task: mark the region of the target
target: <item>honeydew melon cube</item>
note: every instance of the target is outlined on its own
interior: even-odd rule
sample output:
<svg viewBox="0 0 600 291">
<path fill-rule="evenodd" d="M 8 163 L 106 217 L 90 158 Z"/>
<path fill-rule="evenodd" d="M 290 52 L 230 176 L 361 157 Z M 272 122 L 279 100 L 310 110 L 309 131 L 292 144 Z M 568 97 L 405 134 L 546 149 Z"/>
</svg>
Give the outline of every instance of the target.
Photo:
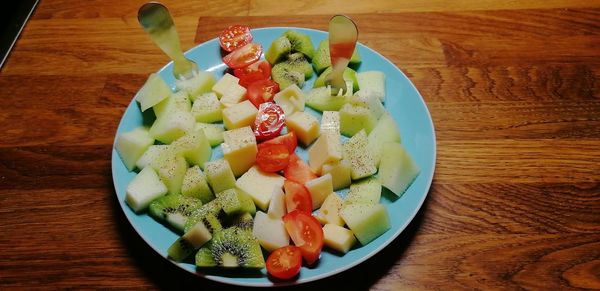
<svg viewBox="0 0 600 291">
<path fill-rule="evenodd" d="M 266 212 L 275 189 L 282 189 L 285 178 L 275 173 L 268 173 L 261 170 L 256 166 L 252 166 L 249 170 L 242 175 L 235 183 L 236 187 L 251 196 L 257 207 Z"/>
<path fill-rule="evenodd" d="M 169 194 L 180 194 L 183 181 L 186 171 L 187 173 L 188 165 L 185 159 L 181 155 L 177 154 L 173 151 L 167 151 L 156 160 L 151 162 L 150 166 L 155 169 L 158 175 L 163 182 L 166 186 Z"/>
<path fill-rule="evenodd" d="M 228 215 L 232 215 L 234 214 L 241 213 L 243 208 L 243 204 L 238 193 L 235 188 L 232 188 L 216 193 L 216 198 L 219 202 L 222 207 L 223 211 Z"/>
<path fill-rule="evenodd" d="M 366 134 L 364 130 L 361 130 L 346 142 L 343 146 L 343 158 L 349 162 L 351 169 L 351 178 L 355 180 L 370 176 L 377 171 L 371 153 L 367 149 L 368 142 Z"/>
<path fill-rule="evenodd" d="M 323 111 L 321 121 L 320 130 L 321 136 L 325 133 L 330 133 L 339 137 L 340 135 L 340 116 L 338 111 Z"/>
<path fill-rule="evenodd" d="M 312 206 L 313 210 L 320 208 L 324 201 L 333 191 L 332 178 L 330 174 L 326 174 L 324 175 L 306 182 L 305 185 L 311 196 L 312 200 Z"/>
<path fill-rule="evenodd" d="M 323 165 L 322 169 L 321 174 L 331 174 L 333 186 L 334 190 L 338 190 L 347 187 L 351 184 L 351 167 L 349 162 L 345 160 L 341 160 L 334 163 L 328 163 Z"/>
<path fill-rule="evenodd" d="M 347 103 L 347 97 L 343 95 L 339 96 L 331 95 L 331 89 L 328 87 L 318 87 L 310 90 L 306 95 L 306 105 L 316 110 L 321 111 L 339 111 L 343 105 Z"/>
<path fill-rule="evenodd" d="M 267 214 L 272 218 L 276 218 L 280 219 L 287 213 L 285 201 L 285 195 L 283 191 L 280 187 L 275 187 L 273 191 L 269 205 Z"/>
<path fill-rule="evenodd" d="M 356 243 L 356 239 L 352 231 L 348 229 L 338 225 L 334 224 L 326 224 L 323 228 L 324 240 L 324 244 L 328 247 L 332 249 L 345 254 L 349 251 L 352 246 Z"/>
<path fill-rule="evenodd" d="M 339 217 L 339 212 L 343 205 L 343 201 L 334 191 L 327 196 L 318 212 L 315 216 L 322 224 L 333 224 L 343 226 L 344 222 L 340 216 Z"/>
<path fill-rule="evenodd" d="M 123 162 L 129 171 L 133 170 L 137 161 L 147 150 L 154 142 L 154 138 L 150 134 L 147 128 L 143 127 L 139 127 L 121 134 L 117 138 L 115 148 Z"/>
<path fill-rule="evenodd" d="M 238 84 L 234 84 L 229 88 L 228 88 L 226 92 L 221 96 L 220 101 L 225 107 L 229 107 L 239 103 L 244 100 L 246 99 L 246 95 L 247 89 L 242 86 Z"/>
<path fill-rule="evenodd" d="M 250 127 L 246 126 L 237 129 L 225 131 L 223 134 L 224 142 L 220 145 L 225 159 L 229 164 L 236 178 L 239 177 L 254 165 L 256 159 L 256 155 L 258 151 L 255 137 Z"/>
<path fill-rule="evenodd" d="M 209 186 L 206 177 L 199 166 L 194 166 L 189 168 L 184 176 L 183 182 L 182 186 L 181 191 L 183 195 L 188 196 L 194 197 L 200 199 L 203 203 L 207 203 L 215 198 L 215 196 Z"/>
<path fill-rule="evenodd" d="M 216 82 L 214 75 L 212 73 L 204 71 L 197 71 L 192 78 L 186 79 L 176 80 L 176 87 L 178 90 L 187 92 L 193 102 L 196 98 L 197 97 L 205 93 L 210 92 L 212 88 Z"/>
<path fill-rule="evenodd" d="M 135 98 L 139 102 L 141 107 L 141 111 L 143 112 L 159 103 L 170 96 L 172 94 L 171 90 L 164 80 L 156 73 L 152 73 L 148 78 L 145 83 L 139 91 Z"/>
<path fill-rule="evenodd" d="M 188 95 L 186 91 L 179 91 L 174 93 L 154 106 L 153 109 L 156 117 L 158 118 L 165 114 L 169 112 L 184 111 L 191 111 L 191 102 Z"/>
<path fill-rule="evenodd" d="M 353 91 L 357 91 L 359 88 L 358 83 L 356 77 L 356 73 L 357 72 L 352 69 L 347 67 L 346 69 L 345 67 L 343 74 L 343 78 L 345 82 L 350 82 L 352 83 Z M 313 85 L 314 88 L 320 87 L 324 87 L 326 84 L 329 77 L 329 75 L 332 71 L 332 67 L 330 66 L 329 66 L 318 76 Z"/>
<path fill-rule="evenodd" d="M 398 126 L 391 115 L 386 112 L 380 118 L 377 124 L 373 130 L 369 133 L 368 138 L 368 149 L 371 153 L 374 160 L 375 165 L 379 166 L 382 156 L 382 152 L 383 144 L 387 142 L 394 142 L 401 143 L 400 131 Z"/>
<path fill-rule="evenodd" d="M 254 219 L 253 234 L 265 250 L 270 251 L 289 245 L 289 236 L 284 226 L 284 224 L 281 218 L 274 218 L 258 210 Z"/>
<path fill-rule="evenodd" d="M 354 104 L 352 105 L 357 105 L 368 108 L 376 119 L 379 119 L 381 115 L 385 113 L 386 111 L 383 105 L 378 97 L 371 91 L 367 89 L 361 89 L 352 96 L 348 97 L 349 103 Z"/>
<path fill-rule="evenodd" d="M 227 93 L 230 87 L 234 86 L 239 84 L 239 78 L 236 77 L 228 73 L 226 73 L 217 82 L 213 85 L 212 90 L 216 93 L 219 98 Z"/>
<path fill-rule="evenodd" d="M 223 121 L 226 129 L 234 129 L 252 125 L 255 121 L 258 110 L 249 100 L 243 101 L 230 107 L 223 109 Z"/>
<path fill-rule="evenodd" d="M 283 110 L 285 115 L 288 116 L 297 111 L 304 111 L 305 105 L 305 99 L 304 94 L 300 88 L 296 84 L 292 84 L 274 95 L 274 99 L 275 103 L 279 105 Z"/>
<path fill-rule="evenodd" d="M 201 122 L 210 123 L 215 122 L 219 122 L 223 120 L 222 111 L 222 105 L 217 98 L 216 94 L 214 92 L 210 92 L 199 96 L 196 99 L 193 103 L 191 110 L 191 112 L 194 116 L 196 121 Z"/>
<path fill-rule="evenodd" d="M 382 155 L 387 158 L 380 160 L 379 177 L 382 185 L 398 196 L 402 195 L 420 173 L 420 168 L 414 161 L 410 155 L 401 144 L 391 142 L 383 143 L 382 151 Z"/>
<path fill-rule="evenodd" d="M 212 154 L 212 149 L 208 140 L 203 130 L 200 129 L 189 132 L 189 133 L 173 142 L 171 145 L 177 152 L 183 155 L 190 165 L 197 165 L 203 167 L 205 162 L 210 161 Z"/>
<path fill-rule="evenodd" d="M 366 89 L 373 92 L 374 95 L 377 96 L 380 101 L 383 102 L 385 101 L 385 74 L 380 71 L 368 71 L 364 72 L 358 73 L 356 75 L 358 85 L 361 90 Z"/>
<path fill-rule="evenodd" d="M 344 205 L 340 211 L 340 215 L 350 229 L 362 245 L 366 245 L 373 240 L 378 237 L 390 228 L 389 216 L 385 207 L 381 204 L 355 203 Z"/>
<path fill-rule="evenodd" d="M 178 111 L 166 112 L 155 120 L 150 129 L 150 134 L 157 140 L 163 143 L 168 144 L 190 132 L 194 128 L 195 120 L 190 111 Z"/>
<path fill-rule="evenodd" d="M 166 194 L 168 190 L 157 174 L 154 169 L 150 167 L 146 167 L 139 172 L 131 181 L 126 188 L 126 203 L 136 212 L 140 212 L 146 210 L 150 203 L 154 200 Z"/>
<path fill-rule="evenodd" d="M 377 122 L 377 119 L 369 108 L 358 105 L 348 103 L 343 105 L 339 112 L 340 116 L 340 130 L 342 134 L 352 138 L 357 132 L 364 129 L 368 133 L 374 128 Z"/>
<path fill-rule="evenodd" d="M 136 162 L 136 166 L 139 170 L 144 168 L 151 163 L 151 161 L 155 160 L 167 150 L 171 147 L 168 145 L 151 145 Z"/>
<path fill-rule="evenodd" d="M 331 133 L 327 133 L 319 136 L 319 137 L 309 149 L 308 151 L 309 161 L 309 165 L 311 169 L 316 173 L 321 173 L 323 165 L 327 163 L 333 163 L 341 160 L 342 156 L 342 147 L 339 134 Z"/>
<path fill-rule="evenodd" d="M 223 136 L 224 129 L 222 125 L 218 124 L 204 123 L 196 123 L 195 127 L 195 131 L 196 130 L 202 129 L 204 132 L 209 142 L 209 143 L 212 147 L 216 146 L 220 144 L 224 141 Z"/>
<path fill-rule="evenodd" d="M 381 183 L 378 179 L 373 176 L 371 176 L 350 185 L 350 190 L 347 195 L 344 201 L 344 205 L 354 203 L 368 203 L 372 204 L 379 203 L 381 195 Z"/>
<path fill-rule="evenodd" d="M 286 124 L 289 131 L 294 131 L 301 143 L 305 146 L 310 145 L 319 135 L 319 123 L 317 119 L 309 113 L 303 112 L 294 112 L 291 116 L 287 116 L 286 120 Z"/>
<path fill-rule="evenodd" d="M 215 193 L 221 192 L 225 190 L 230 189 L 235 187 L 235 178 L 231 169 L 228 162 L 223 159 L 216 160 L 204 163 L 205 170 L 204 172 L 206 176 L 207 181 Z"/>
</svg>

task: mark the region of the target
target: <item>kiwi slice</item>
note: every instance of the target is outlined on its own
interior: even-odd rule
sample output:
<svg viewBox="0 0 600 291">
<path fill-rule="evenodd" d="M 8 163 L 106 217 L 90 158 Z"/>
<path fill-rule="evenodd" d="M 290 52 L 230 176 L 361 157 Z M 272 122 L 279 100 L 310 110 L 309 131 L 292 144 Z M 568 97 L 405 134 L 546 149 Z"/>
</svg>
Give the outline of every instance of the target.
<svg viewBox="0 0 600 291">
<path fill-rule="evenodd" d="M 317 73 L 320 73 L 326 69 L 326 68 L 331 66 L 331 62 L 329 48 L 329 43 L 328 39 L 324 39 L 326 40 L 321 41 L 318 47 L 315 52 L 314 56 L 312 59 L 313 66 L 314 66 Z M 359 66 L 361 62 L 361 58 L 358 52 L 358 49 L 355 49 L 349 62 L 348 66 L 355 69 Z"/>
<path fill-rule="evenodd" d="M 356 71 L 350 68 L 345 68 L 343 75 L 344 80 L 348 81 L 352 81 L 353 87 L 353 91 L 355 92 L 359 90 L 358 82 L 356 76 Z M 328 67 L 315 81 L 313 87 L 313 88 L 322 87 L 326 85 L 325 83 L 329 74 L 331 73 L 332 69 L 332 67 Z"/>
<path fill-rule="evenodd" d="M 308 61 L 304 55 L 304 54 L 297 52 L 299 53 L 294 53 L 289 55 L 288 58 L 284 63 L 288 64 L 290 69 L 299 72 L 304 73 L 305 77 L 305 80 L 311 78 L 313 74 L 313 70 L 312 66 Z"/>
<path fill-rule="evenodd" d="M 215 231 L 215 229 L 220 229 L 222 213 L 223 213 L 221 203 L 216 199 L 215 199 L 201 206 L 200 208 L 193 212 L 191 216 L 187 220 L 184 226 L 184 232 L 189 231 L 194 225 L 202 220 L 210 231 L 212 227 L 211 233 Z M 217 228 L 216 223 L 210 223 L 210 216 L 214 217 L 219 226 Z"/>
<path fill-rule="evenodd" d="M 211 228 L 207 227 L 204 222 L 200 222 L 195 225 L 187 232 L 183 236 L 178 239 L 168 248 L 167 252 L 170 258 L 178 262 L 180 262 L 184 260 L 193 254 L 199 248 L 203 246 L 206 242 L 210 241 L 212 237 L 212 233 Z M 213 215 L 209 215 L 215 219 L 217 219 Z"/>
<path fill-rule="evenodd" d="M 304 83 L 305 79 L 305 73 L 296 71 L 286 62 L 282 62 L 274 65 L 272 69 L 271 75 L 273 80 L 279 84 L 280 90 L 282 90 L 295 83 L 300 89 Z"/>
<path fill-rule="evenodd" d="M 243 191 L 237 189 L 238 198 L 241 203 L 242 207 L 242 212 L 248 213 L 253 216 L 256 212 L 256 207 L 254 202 L 251 196 Z"/>
<path fill-rule="evenodd" d="M 168 194 L 170 195 L 163 196 L 155 200 L 150 204 L 149 209 L 150 215 L 160 222 L 167 223 L 179 231 L 183 231 L 186 223 L 190 216 L 196 211 L 201 208 L 202 204 L 201 200 L 192 197 L 175 194 Z"/>
<path fill-rule="evenodd" d="M 291 51 L 303 53 L 307 58 L 312 59 L 314 55 L 314 48 L 311 40 L 309 36 L 305 34 L 298 31 L 293 30 L 289 30 L 284 32 L 284 36 L 290 41 L 291 45 Z"/>
<path fill-rule="evenodd" d="M 265 55 L 266 60 L 271 64 L 275 64 L 289 54 L 292 46 L 289 39 L 283 35 L 274 40 L 273 42 L 267 51 Z"/>
<path fill-rule="evenodd" d="M 265 267 L 265 262 L 260 245 L 250 232 L 239 227 L 233 226 L 214 235 L 212 239 L 208 243 L 198 250 L 195 259 L 197 267 L 212 267 L 216 266 L 232 268 L 235 267 L 258 269 Z"/>
<path fill-rule="evenodd" d="M 242 229 L 247 230 L 251 232 L 254 224 L 254 221 L 252 216 L 250 213 L 246 212 L 235 217 L 232 222 L 232 226 L 238 227 Z"/>
</svg>

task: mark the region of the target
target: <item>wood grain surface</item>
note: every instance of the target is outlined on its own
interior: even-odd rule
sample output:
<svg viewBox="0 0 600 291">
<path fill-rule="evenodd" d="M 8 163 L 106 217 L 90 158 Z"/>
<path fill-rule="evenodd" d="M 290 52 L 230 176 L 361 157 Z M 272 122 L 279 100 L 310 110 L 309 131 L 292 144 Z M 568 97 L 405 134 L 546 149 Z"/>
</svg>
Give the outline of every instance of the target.
<svg viewBox="0 0 600 291">
<path fill-rule="evenodd" d="M 437 162 L 433 185 L 420 212 L 406 230 L 379 254 L 347 272 L 292 289 L 319 289 L 334 288 L 388 290 L 557 290 L 600 289 L 600 2 L 580 0 L 514 1 L 407 1 L 375 0 L 362 2 L 277 0 L 183 1 L 163 1 L 172 10 L 184 49 L 215 37 L 227 25 L 241 23 L 255 27 L 294 26 L 323 29 L 333 13 L 347 13 L 357 22 L 360 32 L 359 41 L 386 56 L 406 74 L 422 94 L 434 120 L 437 138 Z M 0 290 L 89 288 L 229 290 L 233 288 L 188 274 L 153 252 L 128 223 L 118 204 L 112 183 L 110 160 L 114 135 L 124 110 L 149 73 L 160 69 L 168 60 L 143 33 L 136 20 L 137 8 L 146 1 L 103 1 L 41 0 L 0 74 L 0 224 Z"/>
</svg>

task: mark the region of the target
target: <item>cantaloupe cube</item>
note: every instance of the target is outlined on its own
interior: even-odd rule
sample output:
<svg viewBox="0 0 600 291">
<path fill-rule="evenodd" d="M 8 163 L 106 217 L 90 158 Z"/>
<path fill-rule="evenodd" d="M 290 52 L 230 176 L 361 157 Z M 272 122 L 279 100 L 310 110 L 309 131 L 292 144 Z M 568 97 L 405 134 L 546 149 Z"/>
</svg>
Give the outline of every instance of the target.
<svg viewBox="0 0 600 291">
<path fill-rule="evenodd" d="M 401 138 L 399 128 L 392 116 L 388 113 L 384 113 L 380 118 L 377 124 L 373 130 L 369 133 L 368 138 L 368 148 L 371 153 L 374 160 L 375 165 L 378 166 L 382 157 L 382 152 L 383 144 L 387 142 L 394 142 L 401 143 Z"/>
<path fill-rule="evenodd" d="M 343 145 L 343 158 L 349 162 L 351 169 L 351 177 L 355 180 L 369 176 L 375 173 L 377 169 L 374 164 L 373 158 L 367 148 L 368 140 L 365 131 L 361 130 Z"/>
<path fill-rule="evenodd" d="M 171 147 L 168 145 L 151 145 L 136 162 L 136 166 L 138 169 L 142 169 L 148 165 L 150 164 L 150 162 L 156 159 L 161 155 L 167 150 Z"/>
<path fill-rule="evenodd" d="M 385 102 L 385 74 L 380 71 L 367 71 L 365 72 L 361 72 L 356 74 L 358 85 L 361 90 L 366 89 L 373 92 L 373 94 L 379 98 L 381 102 Z"/>
<path fill-rule="evenodd" d="M 204 132 L 209 142 L 212 147 L 219 145 L 224 141 L 223 134 L 224 130 L 223 126 L 219 124 L 203 123 L 196 123 L 195 130 L 202 129 Z"/>
<path fill-rule="evenodd" d="M 192 106 L 191 111 L 197 121 L 206 123 L 219 122 L 223 120 L 222 111 L 223 106 L 222 105 L 217 98 L 216 94 L 214 92 L 210 92 L 197 97 Z"/>
<path fill-rule="evenodd" d="M 256 166 L 252 166 L 249 170 L 242 175 L 236 182 L 236 187 L 251 196 L 257 207 L 266 212 L 275 189 L 277 188 L 282 189 L 285 178 L 275 173 L 269 173 L 262 171 Z"/>
<path fill-rule="evenodd" d="M 319 137 L 310 148 L 308 152 L 309 158 L 309 165 L 311 169 L 316 173 L 321 173 L 323 165 L 327 163 L 334 163 L 342 159 L 342 147 L 339 134 L 332 133 L 328 133 L 320 135 Z"/>
<path fill-rule="evenodd" d="M 331 174 L 333 186 L 334 190 L 338 190 L 347 187 L 351 184 L 351 168 L 349 162 L 345 160 L 340 160 L 339 162 L 331 163 L 324 164 L 322 168 L 322 175 L 327 174 Z"/>
<path fill-rule="evenodd" d="M 224 142 L 220 145 L 225 159 L 229 164 L 235 176 L 239 177 L 254 165 L 256 160 L 257 148 L 256 139 L 250 127 L 246 126 L 241 128 L 225 131 L 223 134 Z"/>
<path fill-rule="evenodd" d="M 294 131 L 301 143 L 305 146 L 310 145 L 319 135 L 319 123 L 317 119 L 309 113 L 303 112 L 295 112 L 290 116 L 286 116 L 286 123 L 288 131 Z"/>
<path fill-rule="evenodd" d="M 207 181 L 215 193 L 221 192 L 228 189 L 234 188 L 236 183 L 235 178 L 231 169 L 228 162 L 223 159 L 217 159 L 219 160 L 210 161 L 205 163 L 205 173 Z"/>
<path fill-rule="evenodd" d="M 333 224 L 326 224 L 323 228 L 324 240 L 324 244 L 328 247 L 334 250 L 338 251 L 342 253 L 347 253 L 350 249 L 356 242 L 356 239 L 352 231 L 341 226 Z"/>
<path fill-rule="evenodd" d="M 343 135 L 350 137 L 354 135 L 358 132 L 364 129 L 368 133 L 374 128 L 377 122 L 377 118 L 373 114 L 368 108 L 358 105 L 348 103 L 341 107 L 339 112 L 340 116 L 340 130 Z"/>
<path fill-rule="evenodd" d="M 139 172 L 131 181 L 128 185 L 126 191 L 126 203 L 136 212 L 140 212 L 146 209 L 153 200 L 167 194 L 167 188 L 156 173 L 151 167 L 146 167 Z"/>
<path fill-rule="evenodd" d="M 379 177 L 382 185 L 398 196 L 402 195 L 420 173 L 420 168 L 411 157 L 401 144 L 389 142 L 383 144 L 382 150 L 382 154 L 385 158 L 381 160 L 380 164 Z"/>
<path fill-rule="evenodd" d="M 372 176 L 351 184 L 350 189 L 344 201 L 344 205 L 351 203 L 367 203 L 374 204 L 379 203 L 381 195 L 381 183 L 376 177 Z"/>
<path fill-rule="evenodd" d="M 252 125 L 256 119 L 256 115 L 258 111 L 250 101 L 247 100 L 240 103 L 234 105 L 230 107 L 223 109 L 223 120 L 224 124 L 227 129 L 234 129 Z"/>
<path fill-rule="evenodd" d="M 139 128 L 120 134 L 117 138 L 115 148 L 123 162 L 129 171 L 133 170 L 137 161 L 147 150 L 154 142 L 154 138 L 150 134 L 147 128 L 143 127 L 137 127 Z"/>
<path fill-rule="evenodd" d="M 279 105 L 283 110 L 285 115 L 288 116 L 297 111 L 304 111 L 305 103 L 305 99 L 304 94 L 300 88 L 296 84 L 292 84 L 274 95 L 274 99 L 275 103 Z"/>
<path fill-rule="evenodd" d="M 176 80 L 176 89 L 187 92 L 190 97 L 192 101 L 196 100 L 196 97 L 209 92 L 216 82 L 214 75 L 210 72 L 202 71 L 198 71 L 192 78 L 186 79 Z"/>
<path fill-rule="evenodd" d="M 327 196 L 329 196 L 333 191 L 332 178 L 330 174 L 325 174 L 325 175 L 309 181 L 305 183 L 305 186 L 309 192 L 311 196 L 313 205 L 313 210 L 320 208 Z"/>
<path fill-rule="evenodd" d="M 315 216 L 322 224 L 333 224 L 343 226 L 344 222 L 340 216 L 339 217 L 339 212 L 343 205 L 343 201 L 335 192 L 331 192 L 326 198 L 318 212 Z"/>
<path fill-rule="evenodd" d="M 197 165 L 202 168 L 204 167 L 204 163 L 210 160 L 212 155 L 212 149 L 206 136 L 203 130 L 199 129 L 199 130 L 190 131 L 189 133 L 173 142 L 171 145 L 175 151 L 183 155 L 189 164 L 193 165 Z"/>
<path fill-rule="evenodd" d="M 183 195 L 194 197 L 200 199 L 203 203 L 207 203 L 215 198 L 215 197 L 207 182 L 206 177 L 199 166 L 193 166 L 187 170 L 183 180 L 181 191 Z"/>
<path fill-rule="evenodd" d="M 235 85 L 238 85 L 240 79 L 228 73 L 226 73 L 217 82 L 213 85 L 212 89 L 217 95 L 220 99 L 229 89 L 229 88 Z"/>
<path fill-rule="evenodd" d="M 170 88 L 160 76 L 156 73 L 152 73 L 148 78 L 145 83 L 142 87 L 138 92 L 135 98 L 140 104 L 141 110 L 143 112 L 159 103 L 170 96 L 172 93 Z"/>
<path fill-rule="evenodd" d="M 153 110 L 157 118 L 161 117 L 164 113 L 178 111 L 191 111 L 191 101 L 187 92 L 183 91 L 179 91 L 174 93 L 167 98 L 163 100 L 159 103 L 153 106 Z"/>
<path fill-rule="evenodd" d="M 289 236 L 284 226 L 284 224 L 281 218 L 273 218 L 263 212 L 258 211 L 255 216 L 253 228 L 253 234 L 265 250 L 270 251 L 274 251 L 275 249 L 289 245 Z"/>
<path fill-rule="evenodd" d="M 367 244 L 378 237 L 390 228 L 390 223 L 388 214 L 386 208 L 381 204 L 359 203 L 354 203 L 343 206 L 339 214 L 363 246 Z"/>
<path fill-rule="evenodd" d="M 178 111 L 164 112 L 164 114 L 157 118 L 150 129 L 150 134 L 157 140 L 163 143 L 168 144 L 181 137 L 192 130 L 193 130 L 195 124 L 195 120 L 190 111 Z"/>
<path fill-rule="evenodd" d="M 321 120 L 320 131 L 321 135 L 328 133 L 335 135 L 340 136 L 340 119 L 339 112 L 337 111 L 323 111 Z"/>
</svg>

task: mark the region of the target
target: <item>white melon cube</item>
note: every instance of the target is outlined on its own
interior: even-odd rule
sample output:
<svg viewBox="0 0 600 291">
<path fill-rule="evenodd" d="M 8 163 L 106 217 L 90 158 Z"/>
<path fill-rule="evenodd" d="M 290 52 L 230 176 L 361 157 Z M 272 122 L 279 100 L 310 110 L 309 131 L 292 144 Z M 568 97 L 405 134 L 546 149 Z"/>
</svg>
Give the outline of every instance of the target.
<svg viewBox="0 0 600 291">
<path fill-rule="evenodd" d="M 339 112 L 340 116 L 340 130 L 343 135 L 350 137 L 362 130 L 365 130 L 367 134 L 374 128 L 377 123 L 377 118 L 369 108 L 358 105 L 348 103 L 343 105 Z"/>
<path fill-rule="evenodd" d="M 368 71 L 364 72 L 356 73 L 356 76 L 359 87 L 361 90 L 366 89 L 372 91 L 374 95 L 378 97 L 382 103 L 385 101 L 385 74 L 380 71 Z"/>
<path fill-rule="evenodd" d="M 375 173 L 377 170 L 370 152 L 367 148 L 368 142 L 366 134 L 364 130 L 361 130 L 343 145 L 343 159 L 347 160 L 350 164 L 351 170 L 351 177 L 355 180 L 369 176 Z"/>
<path fill-rule="evenodd" d="M 350 185 L 350 190 L 347 195 L 344 201 L 344 205 L 352 203 L 363 203 L 374 204 L 379 203 L 381 195 L 381 183 L 378 179 L 372 176 L 361 180 Z"/>
<path fill-rule="evenodd" d="M 340 216 L 339 217 L 339 212 L 343 205 L 343 201 L 335 192 L 331 192 L 333 193 L 329 194 L 321 206 L 318 213 L 314 216 L 323 224 L 333 224 L 343 226 L 344 222 Z"/>
<path fill-rule="evenodd" d="M 126 191 L 126 203 L 136 212 L 140 212 L 146 209 L 153 200 L 166 194 L 168 190 L 156 173 L 151 167 L 146 167 L 137 174 L 128 185 Z"/>
<path fill-rule="evenodd" d="M 183 182 L 183 180 L 188 168 L 188 165 L 185 159 L 181 155 L 177 154 L 173 151 L 168 151 L 157 160 L 151 162 L 150 165 L 157 173 L 160 178 L 167 187 L 169 194 L 177 194 L 181 193 L 181 189 Z"/>
<path fill-rule="evenodd" d="M 224 141 L 221 145 L 222 151 L 225 159 L 229 164 L 235 176 L 238 177 L 248 170 L 256 161 L 257 148 L 256 139 L 250 127 L 246 126 L 237 129 L 225 131 L 223 134 Z"/>
<path fill-rule="evenodd" d="M 271 217 L 273 218 L 277 218 L 281 219 L 287 212 L 286 208 L 285 195 L 281 187 L 275 187 L 273 191 L 269 205 L 267 214 Z"/>
<path fill-rule="evenodd" d="M 294 131 L 301 143 L 305 146 L 310 145 L 319 135 L 319 123 L 317 119 L 309 113 L 303 112 L 296 112 L 289 116 L 286 115 L 286 124 L 289 131 Z"/>
<path fill-rule="evenodd" d="M 150 134 L 147 128 L 143 127 L 138 127 L 131 131 L 120 134 L 117 138 L 115 148 L 123 162 L 129 171 L 133 170 L 137 161 L 147 150 L 154 142 L 154 138 Z"/>
<path fill-rule="evenodd" d="M 149 165 L 151 161 L 155 160 L 167 150 L 171 147 L 168 145 L 151 145 L 136 162 L 136 166 L 138 169 L 142 169 Z"/>
<path fill-rule="evenodd" d="M 199 129 L 199 130 L 190 131 L 189 133 L 173 142 L 171 145 L 175 151 L 183 155 L 186 159 L 191 165 L 197 165 L 202 168 L 204 167 L 204 163 L 210 160 L 212 155 L 212 149 L 208 140 L 203 130 Z"/>
<path fill-rule="evenodd" d="M 368 108 L 376 119 L 380 118 L 381 115 L 386 112 L 385 108 L 376 94 L 368 89 L 362 89 L 357 92 L 352 96 L 348 98 L 350 103 L 364 107 Z"/>
<path fill-rule="evenodd" d="M 342 159 L 342 147 L 339 134 L 331 133 L 327 133 L 320 136 L 317 140 L 310 148 L 308 151 L 309 159 L 309 165 L 311 169 L 314 173 L 320 174 L 322 170 L 322 166 L 327 163 L 334 163 Z"/>
<path fill-rule="evenodd" d="M 328 133 L 335 135 L 340 136 L 340 119 L 339 112 L 337 111 L 323 111 L 321 120 L 320 131 L 321 135 Z"/>
<path fill-rule="evenodd" d="M 219 98 L 225 94 L 229 88 L 235 85 L 238 85 L 239 80 L 240 79 L 228 73 L 227 73 L 213 85 L 212 90 L 216 93 Z"/>
<path fill-rule="evenodd" d="M 321 175 L 327 174 L 331 174 L 333 186 L 334 190 L 338 190 L 347 187 L 351 184 L 351 170 L 350 163 L 345 160 L 340 160 L 339 162 L 324 164 L 322 168 Z"/>
<path fill-rule="evenodd" d="M 389 216 L 385 207 L 381 204 L 354 203 L 343 206 L 340 212 L 340 215 L 363 246 L 374 240 L 390 228 L 390 223 Z"/>
<path fill-rule="evenodd" d="M 420 173 L 420 168 L 411 157 L 401 144 L 388 142 L 383 145 L 382 152 L 382 156 L 387 157 L 381 160 L 380 164 L 379 177 L 382 185 L 398 196 L 402 195 Z"/>
<path fill-rule="evenodd" d="M 182 184 L 181 193 L 186 196 L 194 197 L 200 199 L 203 203 L 207 203 L 215 198 L 215 196 L 209 186 L 206 177 L 199 166 L 193 166 L 187 170 Z"/>
<path fill-rule="evenodd" d="M 211 72 L 201 71 L 197 71 L 192 78 L 186 79 L 176 80 L 176 89 L 187 92 L 193 102 L 199 96 L 210 91 L 216 81 L 214 76 Z"/>
<path fill-rule="evenodd" d="M 174 93 L 154 106 L 153 105 L 153 110 L 157 119 L 166 113 L 178 111 L 191 111 L 191 102 L 188 94 L 184 91 L 179 91 Z"/>
<path fill-rule="evenodd" d="M 222 125 L 218 124 L 204 123 L 196 123 L 195 130 L 202 129 L 204 132 L 211 146 L 216 146 L 220 144 L 224 141 L 223 136 L 224 129 Z"/>
<path fill-rule="evenodd" d="M 334 250 L 338 251 L 342 253 L 347 253 L 350 249 L 356 242 L 356 239 L 352 231 L 341 226 L 333 224 L 327 224 L 323 226 L 324 244 L 328 247 Z"/>
<path fill-rule="evenodd" d="M 199 122 L 203 122 L 207 123 L 218 122 L 223 120 L 222 111 L 222 105 L 217 98 L 216 94 L 214 92 L 210 92 L 197 97 L 192 106 L 191 111 L 195 118 Z"/>
<path fill-rule="evenodd" d="M 137 94 L 135 98 L 140 104 L 142 112 L 154 106 L 170 96 L 172 93 L 170 88 L 160 76 L 156 73 L 152 73 L 148 78 L 145 83 L 142 87 Z"/>
<path fill-rule="evenodd" d="M 284 226 L 282 219 L 273 218 L 263 212 L 257 211 L 254 219 L 253 232 L 254 237 L 258 240 L 260 244 L 265 250 L 270 251 L 289 245 L 289 236 Z"/>
<path fill-rule="evenodd" d="M 223 120 L 224 124 L 227 129 L 234 129 L 252 125 L 256 119 L 256 115 L 258 112 L 257 108 L 248 100 L 239 103 L 234 105 L 230 107 L 223 109 Z"/>
<path fill-rule="evenodd" d="M 175 140 L 183 136 L 194 128 L 195 123 L 195 119 L 189 111 L 174 111 L 170 112 L 166 112 L 155 120 L 155 121 L 150 129 L 150 134 L 162 143 L 169 144 Z"/>
<path fill-rule="evenodd" d="M 219 160 L 210 161 L 205 163 L 205 172 L 206 178 L 214 193 L 218 193 L 228 189 L 234 188 L 236 183 L 235 178 L 231 169 L 228 162 L 223 159 L 217 159 Z"/>
<path fill-rule="evenodd" d="M 273 193 L 277 188 L 282 189 L 285 178 L 275 173 L 269 173 L 262 171 L 256 166 L 252 166 L 249 170 L 242 175 L 235 183 L 237 188 L 250 195 L 254 201 L 257 207 L 258 207 L 264 211 L 266 211 L 269 205 Z"/>
<path fill-rule="evenodd" d="M 400 143 L 401 141 L 400 131 L 398 126 L 391 115 L 385 112 L 380 118 L 377 124 L 373 130 L 369 133 L 368 138 L 368 148 L 371 153 L 375 164 L 378 168 L 382 155 L 383 144 L 387 142 L 395 142 Z"/>
<path fill-rule="evenodd" d="M 246 99 L 246 95 L 247 89 L 242 86 L 238 84 L 234 84 L 226 90 L 225 94 L 221 96 L 220 101 L 221 102 L 223 106 L 228 107 L 235 105 Z"/>
<path fill-rule="evenodd" d="M 313 210 L 317 209 L 322 205 L 327 196 L 329 196 L 333 191 L 332 178 L 330 174 L 325 174 L 325 175 L 309 181 L 305 183 L 305 186 L 309 192 L 311 196 L 313 205 Z"/>
<path fill-rule="evenodd" d="M 305 99 L 304 94 L 300 88 L 295 84 L 293 84 L 279 92 L 274 95 L 274 99 L 275 103 L 279 105 L 283 110 L 285 115 L 288 116 L 297 111 L 304 111 L 305 105 Z"/>
</svg>

